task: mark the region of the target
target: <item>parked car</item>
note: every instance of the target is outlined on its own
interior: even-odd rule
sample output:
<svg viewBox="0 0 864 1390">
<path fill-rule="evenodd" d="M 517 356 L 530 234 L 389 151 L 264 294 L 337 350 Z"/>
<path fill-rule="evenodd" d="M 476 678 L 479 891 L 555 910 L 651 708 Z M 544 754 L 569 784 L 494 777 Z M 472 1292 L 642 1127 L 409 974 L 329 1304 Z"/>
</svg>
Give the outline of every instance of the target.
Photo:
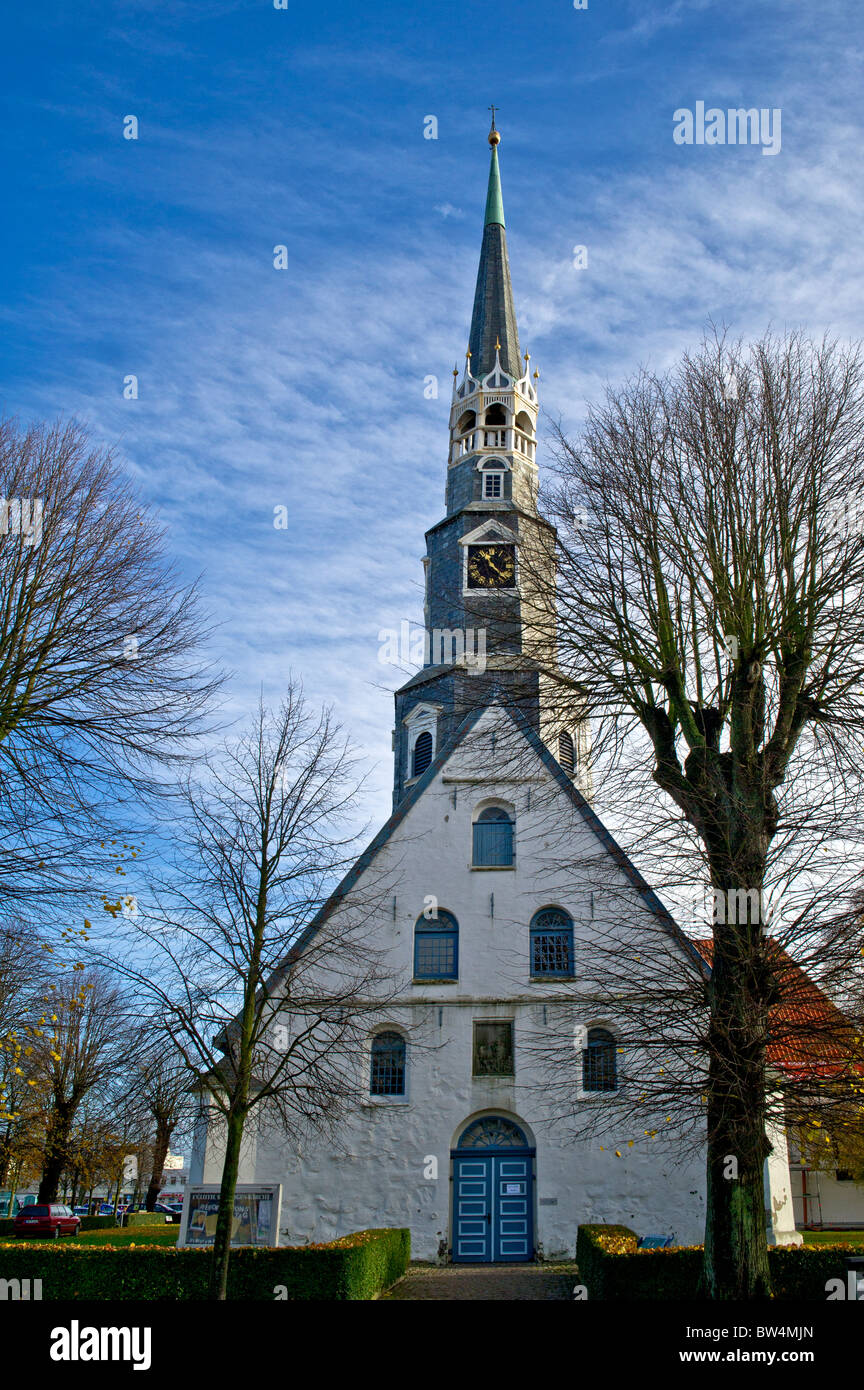
<svg viewBox="0 0 864 1390">
<path fill-rule="evenodd" d="M 80 1216 L 80 1217 L 89 1216 L 90 1212 L 88 1207 L 85 1203 L 84 1205 L 76 1205 L 73 1209 L 74 1214 Z"/>
<path fill-rule="evenodd" d="M 80 1217 L 74 1214 L 67 1205 L 52 1203 L 31 1205 L 22 1209 L 13 1221 L 14 1235 L 57 1238 L 63 1235 L 77 1235 L 80 1225 Z"/>
<path fill-rule="evenodd" d="M 170 1204 L 157 1202 L 154 1208 L 155 1211 L 165 1215 L 166 1224 L 180 1224 L 182 1213 L 182 1204 Z"/>
</svg>

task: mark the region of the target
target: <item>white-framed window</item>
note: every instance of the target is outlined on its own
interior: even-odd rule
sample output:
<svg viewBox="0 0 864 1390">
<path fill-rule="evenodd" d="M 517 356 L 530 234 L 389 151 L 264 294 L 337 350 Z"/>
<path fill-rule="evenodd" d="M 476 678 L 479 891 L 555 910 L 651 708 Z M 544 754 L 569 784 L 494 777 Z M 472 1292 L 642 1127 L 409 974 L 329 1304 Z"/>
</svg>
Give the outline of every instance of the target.
<svg viewBox="0 0 864 1390">
<path fill-rule="evenodd" d="M 406 746 L 405 779 L 408 784 L 423 775 L 428 769 L 437 753 L 437 722 L 441 707 L 430 702 L 417 705 L 410 712 L 403 721 L 407 729 Z"/>
<path fill-rule="evenodd" d="M 501 499 L 503 495 L 503 488 L 504 474 L 496 471 L 497 472 L 484 472 L 483 477 L 483 494 L 484 498 L 495 499 Z"/>
<path fill-rule="evenodd" d="M 432 733 L 428 730 L 423 730 L 416 737 L 412 751 L 411 777 L 419 777 L 426 771 L 432 762 L 433 752 L 433 742 Z"/>
</svg>

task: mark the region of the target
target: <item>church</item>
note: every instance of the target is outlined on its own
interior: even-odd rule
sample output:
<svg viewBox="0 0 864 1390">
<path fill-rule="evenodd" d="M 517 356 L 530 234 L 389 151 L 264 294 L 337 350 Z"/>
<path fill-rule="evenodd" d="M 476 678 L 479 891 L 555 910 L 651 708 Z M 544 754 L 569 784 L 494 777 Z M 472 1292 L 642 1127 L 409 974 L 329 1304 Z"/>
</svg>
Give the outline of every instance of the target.
<svg viewBox="0 0 864 1390">
<path fill-rule="evenodd" d="M 510 1263 L 573 1257 L 579 1224 L 609 1221 L 692 1245 L 703 1241 L 705 1210 L 704 1152 L 663 1137 L 661 1123 L 616 1146 L 615 1116 L 622 1073 L 621 1026 L 606 995 L 574 1014 L 572 981 L 590 976 L 592 943 L 610 939 L 626 919 L 628 939 L 676 969 L 700 969 L 699 953 L 598 818 L 591 779 L 589 717 L 575 691 L 566 703 L 549 683 L 554 663 L 554 614 L 549 611 L 555 532 L 538 511 L 537 433 L 539 376 L 520 347 L 511 281 L 494 115 L 480 262 L 464 368 L 454 372 L 446 479 L 446 515 L 426 533 L 424 617 L 430 640 L 425 665 L 395 693 L 393 812 L 334 895 L 307 930 L 298 947 L 383 881 L 389 888 L 373 930 L 397 982 L 358 1059 L 363 1093 L 343 1120 L 339 1146 L 308 1138 L 296 1143 L 267 1129 L 248 1134 L 239 1181 L 281 1184 L 280 1243 L 319 1242 L 369 1227 L 409 1227 L 413 1258 L 435 1262 Z M 766 1166 L 766 1206 L 771 1240 L 796 1243 L 787 1149 L 782 1133 Z M 211 1135 L 193 1167 L 192 1181 L 218 1181 L 221 1169 L 218 1135 Z M 594 1136 L 575 1136 L 567 1114 L 582 1107 L 599 1117 Z M 562 1044 L 572 1063 L 565 1106 L 553 1068 Z"/>
</svg>

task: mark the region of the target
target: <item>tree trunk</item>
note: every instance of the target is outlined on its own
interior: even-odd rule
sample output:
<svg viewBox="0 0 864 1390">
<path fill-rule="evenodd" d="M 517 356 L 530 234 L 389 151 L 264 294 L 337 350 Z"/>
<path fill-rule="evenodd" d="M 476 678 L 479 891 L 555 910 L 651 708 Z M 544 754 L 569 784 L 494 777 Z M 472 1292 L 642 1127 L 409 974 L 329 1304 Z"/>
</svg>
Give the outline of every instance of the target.
<svg viewBox="0 0 864 1390">
<path fill-rule="evenodd" d="M 213 1252 L 209 1298 L 221 1301 L 227 1299 L 227 1280 L 231 1238 L 234 1215 L 234 1205 L 245 1116 L 245 1111 L 232 1110 L 228 1117 L 226 1131 L 226 1146 L 220 1190 L 220 1198 Z"/>
<path fill-rule="evenodd" d="M 15 1216 L 14 1206 L 17 1190 L 18 1180 L 20 1175 L 19 1171 L 16 1171 L 10 1182 L 10 1193 L 8 1211 L 8 1216 L 11 1217 Z"/>
<path fill-rule="evenodd" d="M 40 1204 L 56 1202 L 61 1179 L 66 1162 L 69 1136 L 74 1112 L 72 1107 L 66 1103 L 55 1103 L 49 1124 L 42 1172 L 37 1199 Z"/>
<path fill-rule="evenodd" d="M 172 1127 L 170 1123 L 163 1119 L 158 1119 L 157 1124 L 151 1175 L 146 1200 L 146 1210 L 150 1212 L 154 1210 L 161 1188 L 164 1165 L 169 1149 Z"/>
<path fill-rule="evenodd" d="M 0 1140 L 0 1188 L 5 1186 L 10 1166 L 12 1151 L 12 1128 L 11 1123 L 7 1125 L 5 1132 Z"/>
<path fill-rule="evenodd" d="M 767 1245 L 763 1166 L 771 1148 L 766 1136 L 766 1076 L 765 1053 L 773 980 L 762 924 L 761 872 L 742 878 L 751 887 L 743 902 L 738 885 L 715 890 L 715 903 L 723 904 L 715 916 L 710 1005 L 707 1093 L 706 1227 L 701 1292 L 711 1299 L 754 1300 L 772 1296 Z"/>
</svg>

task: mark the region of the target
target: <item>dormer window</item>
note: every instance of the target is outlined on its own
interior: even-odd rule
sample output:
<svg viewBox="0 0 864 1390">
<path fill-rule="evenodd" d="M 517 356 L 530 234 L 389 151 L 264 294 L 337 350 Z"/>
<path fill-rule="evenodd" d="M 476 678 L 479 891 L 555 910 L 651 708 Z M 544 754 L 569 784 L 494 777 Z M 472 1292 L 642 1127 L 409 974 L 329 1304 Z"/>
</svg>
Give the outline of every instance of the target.
<svg viewBox="0 0 864 1390">
<path fill-rule="evenodd" d="M 431 765 L 438 751 L 437 721 L 441 711 L 441 706 L 432 702 L 415 705 L 403 721 L 406 731 L 404 775 L 406 786 L 425 774 Z"/>
<path fill-rule="evenodd" d="M 481 471 L 482 481 L 482 495 L 484 499 L 502 500 L 504 496 L 504 481 L 505 467 L 501 459 L 492 459 L 484 463 Z"/>
<path fill-rule="evenodd" d="M 417 777 L 423 774 L 432 763 L 433 743 L 431 732 L 424 730 L 418 736 L 414 744 L 412 756 L 412 776 Z"/>
<path fill-rule="evenodd" d="M 558 762 L 566 774 L 571 777 L 574 775 L 575 765 L 575 754 L 573 738 L 569 731 L 563 730 L 559 733 L 558 744 Z"/>
</svg>

